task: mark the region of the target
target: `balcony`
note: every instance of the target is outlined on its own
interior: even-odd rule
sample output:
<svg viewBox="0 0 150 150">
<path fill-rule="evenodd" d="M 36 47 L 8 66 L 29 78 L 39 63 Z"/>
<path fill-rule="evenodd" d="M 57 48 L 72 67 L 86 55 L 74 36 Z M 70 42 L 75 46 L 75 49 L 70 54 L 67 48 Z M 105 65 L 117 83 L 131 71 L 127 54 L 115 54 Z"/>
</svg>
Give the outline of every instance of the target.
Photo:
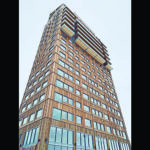
<svg viewBox="0 0 150 150">
<path fill-rule="evenodd" d="M 70 20 L 73 22 L 75 22 L 74 18 L 69 14 L 67 14 L 69 13 L 65 11 L 62 16 L 63 19 L 66 15 L 69 19 Z"/>
<path fill-rule="evenodd" d="M 78 25 L 78 30 L 79 28 L 81 32 L 81 28 L 92 40 L 92 41 L 96 43 L 98 47 L 99 46 L 102 50 L 102 45 L 101 47 L 100 43 L 97 42 L 93 36 L 94 35 L 88 32 L 90 31 L 87 31 L 82 27 L 81 26 L 78 22 L 77 27 Z"/>
<path fill-rule="evenodd" d="M 80 47 L 86 51 L 92 56 L 99 62 L 102 64 L 106 61 L 99 55 L 89 46 L 79 37 L 77 37 L 77 39 L 75 41 Z"/>
<path fill-rule="evenodd" d="M 108 70 L 112 70 L 113 69 L 110 65 L 106 65 L 106 67 Z"/>
<path fill-rule="evenodd" d="M 74 33 L 66 24 L 63 24 L 61 28 L 62 31 L 66 33 L 69 37 L 71 37 L 75 34 Z"/>
<path fill-rule="evenodd" d="M 69 26 L 70 26 L 71 29 L 74 30 L 74 26 L 65 19 L 65 20 L 62 21 L 61 25 L 66 24 Z"/>
<path fill-rule="evenodd" d="M 99 53 L 104 57 L 104 56 L 103 52 L 100 47 L 98 47 L 89 39 L 87 35 L 86 35 L 78 28 L 77 34 L 81 36 L 87 43 L 97 50 L 98 50 Z M 79 31 L 79 32 L 78 33 L 78 31 Z M 81 33 L 82 33 L 82 34 L 81 35 Z M 83 35 L 84 35 L 84 36 L 83 37 Z"/>
</svg>

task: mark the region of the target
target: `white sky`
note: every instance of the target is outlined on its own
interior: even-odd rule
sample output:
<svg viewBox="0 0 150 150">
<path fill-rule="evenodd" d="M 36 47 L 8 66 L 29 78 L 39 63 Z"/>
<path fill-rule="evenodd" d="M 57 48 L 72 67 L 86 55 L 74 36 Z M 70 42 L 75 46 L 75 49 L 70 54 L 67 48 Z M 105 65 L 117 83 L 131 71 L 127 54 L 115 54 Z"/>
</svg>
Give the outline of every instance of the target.
<svg viewBox="0 0 150 150">
<path fill-rule="evenodd" d="M 31 70 L 33 63 L 37 50 L 43 31 L 44 27 L 47 22 L 50 13 L 55 9 L 61 4 L 64 3 L 83 20 L 96 35 L 107 47 L 113 67 L 112 74 L 113 79 L 116 90 L 123 115 L 127 129 L 128 135 L 131 142 L 131 0 L 19 0 L 19 104 L 21 103 L 22 99 L 25 89 Z"/>
</svg>

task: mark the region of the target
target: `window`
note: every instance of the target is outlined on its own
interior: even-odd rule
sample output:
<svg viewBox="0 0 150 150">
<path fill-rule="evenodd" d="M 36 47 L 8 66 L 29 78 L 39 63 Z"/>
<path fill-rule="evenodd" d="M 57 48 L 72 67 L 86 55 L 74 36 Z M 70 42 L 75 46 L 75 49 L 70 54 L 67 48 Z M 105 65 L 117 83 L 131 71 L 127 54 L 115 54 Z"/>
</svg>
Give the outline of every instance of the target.
<svg viewBox="0 0 150 150">
<path fill-rule="evenodd" d="M 91 121 L 89 119 L 85 119 L 85 126 L 91 127 Z"/>
<path fill-rule="evenodd" d="M 66 44 L 66 41 L 63 39 L 60 40 L 65 44 Z"/>
<path fill-rule="evenodd" d="M 48 150 L 61 150 L 59 149 L 64 150 L 73 150 L 73 140 L 74 134 L 73 136 L 73 131 L 63 128 L 52 126 L 50 128 L 49 141 Z"/>
<path fill-rule="evenodd" d="M 80 91 L 76 89 L 76 94 L 80 96 Z"/>
<path fill-rule="evenodd" d="M 31 89 L 32 85 L 31 83 L 28 87 L 28 89 Z"/>
<path fill-rule="evenodd" d="M 89 77 L 91 74 L 91 72 L 88 72 Z"/>
<path fill-rule="evenodd" d="M 48 81 L 44 81 L 46 82 L 43 82 L 42 86 L 43 88 L 47 86 Z"/>
<path fill-rule="evenodd" d="M 69 46 L 68 44 L 69 48 L 73 49 L 73 48 L 70 44 Z"/>
<path fill-rule="evenodd" d="M 76 103 L 76 107 L 81 108 L 81 103 L 77 102 Z"/>
<path fill-rule="evenodd" d="M 65 52 L 66 50 L 66 48 L 62 45 L 60 45 L 60 48 L 64 50 Z"/>
<path fill-rule="evenodd" d="M 26 108 L 26 106 L 23 107 L 21 112 L 24 112 Z"/>
<path fill-rule="evenodd" d="M 26 124 L 27 122 L 28 117 L 27 117 L 23 119 L 23 121 L 22 125 Z"/>
<path fill-rule="evenodd" d="M 40 118 L 42 115 L 43 109 L 39 109 L 36 114 L 36 119 Z"/>
<path fill-rule="evenodd" d="M 86 89 L 88 89 L 88 86 L 86 84 L 82 83 L 82 87 Z"/>
<path fill-rule="evenodd" d="M 101 79 L 99 79 L 97 80 L 101 83 L 102 82 Z"/>
<path fill-rule="evenodd" d="M 113 127 L 113 134 L 115 134 L 116 136 L 116 131 Z"/>
<path fill-rule="evenodd" d="M 85 80 L 88 78 L 86 76 L 82 74 L 82 78 Z"/>
<path fill-rule="evenodd" d="M 68 59 L 72 64 L 73 62 L 73 61 L 69 56 Z"/>
<path fill-rule="evenodd" d="M 79 76 L 80 75 L 79 71 L 75 70 L 75 74 Z"/>
<path fill-rule="evenodd" d="M 38 80 L 41 81 L 43 79 L 43 75 L 41 76 L 40 76 Z"/>
<path fill-rule="evenodd" d="M 87 66 L 88 70 L 90 67 L 88 64 Z"/>
<path fill-rule="evenodd" d="M 34 75 L 37 76 L 38 76 L 40 72 L 39 71 Z"/>
<path fill-rule="evenodd" d="M 107 139 L 99 136 L 95 136 L 96 150 L 103 149 L 104 150 L 108 150 L 107 143 Z M 110 150 L 112 150 L 111 147 Z M 119 150 L 119 148 L 117 149 Z M 117 150 L 116 148 L 115 150 Z M 114 149 L 114 148 L 113 147 L 113 149 Z"/>
<path fill-rule="evenodd" d="M 40 86 L 36 88 L 36 92 L 39 92 L 41 88 L 41 86 Z"/>
<path fill-rule="evenodd" d="M 29 122 L 33 121 L 35 116 L 35 113 L 34 113 L 30 115 Z"/>
<path fill-rule="evenodd" d="M 103 87 L 99 85 L 99 89 L 102 90 L 103 90 Z"/>
<path fill-rule="evenodd" d="M 78 50 L 74 51 L 78 54 L 79 54 Z"/>
<path fill-rule="evenodd" d="M 44 65 L 41 69 L 41 71 L 44 71 L 45 67 Z"/>
<path fill-rule="evenodd" d="M 77 63 L 76 64 L 76 65 L 79 69 L 79 64 Z"/>
<path fill-rule="evenodd" d="M 81 70 L 85 72 L 86 72 L 86 69 L 82 67 L 81 66 Z"/>
<path fill-rule="evenodd" d="M 60 60 L 59 59 L 58 64 L 64 67 L 65 65 L 66 64 L 62 61 Z"/>
<path fill-rule="evenodd" d="M 45 73 L 45 78 L 50 72 L 48 69 Z"/>
<path fill-rule="evenodd" d="M 104 114 L 104 118 L 107 120 L 109 120 L 108 115 L 106 114 Z"/>
<path fill-rule="evenodd" d="M 69 91 L 72 92 L 73 92 L 73 87 L 69 86 Z"/>
<path fill-rule="evenodd" d="M 69 121 L 73 121 L 73 114 L 69 113 L 68 114 L 68 119 Z"/>
<path fill-rule="evenodd" d="M 76 79 L 75 82 L 76 84 L 80 85 L 80 81 Z"/>
<path fill-rule="evenodd" d="M 68 120 L 67 119 L 67 112 L 66 111 L 62 111 L 62 119 Z"/>
<path fill-rule="evenodd" d="M 63 96 L 62 94 L 55 92 L 54 96 L 54 100 L 58 101 L 58 102 L 62 103 L 62 99 L 64 103 L 65 102 L 70 104 L 73 105 L 73 100 L 72 99 L 67 97 L 68 96 Z"/>
<path fill-rule="evenodd" d="M 102 94 L 100 94 L 101 98 L 104 99 L 104 95 Z"/>
<path fill-rule="evenodd" d="M 102 103 L 102 107 L 105 109 L 107 109 L 107 106 L 106 105 Z"/>
<path fill-rule="evenodd" d="M 51 53 L 50 55 L 49 53 L 48 59 L 52 57 L 53 53 Z"/>
<path fill-rule="evenodd" d="M 69 103 L 68 102 L 68 97 L 64 96 L 63 97 L 63 102 Z"/>
<path fill-rule="evenodd" d="M 73 101 L 70 97 L 69 100 L 69 104 L 73 105 Z"/>
<path fill-rule="evenodd" d="M 27 110 L 31 108 L 31 104 L 30 102 L 27 106 Z"/>
<path fill-rule="evenodd" d="M 69 55 L 74 56 L 74 54 L 70 51 L 69 50 Z"/>
<path fill-rule="evenodd" d="M 76 133 L 76 138 L 77 150 L 93 150 L 93 144 L 92 135 L 79 132 Z"/>
<path fill-rule="evenodd" d="M 37 84 L 37 80 L 36 80 L 34 81 L 33 82 L 33 86 Z"/>
<path fill-rule="evenodd" d="M 83 98 L 87 100 L 89 100 L 89 98 L 87 94 L 83 93 Z"/>
<path fill-rule="evenodd" d="M 58 108 L 53 108 L 52 118 L 57 120 L 61 120 L 61 110 L 57 109 Z"/>
<path fill-rule="evenodd" d="M 84 66 L 85 62 L 81 60 L 81 62 Z"/>
<path fill-rule="evenodd" d="M 36 76 L 33 75 L 30 80 L 31 80 Z"/>
<path fill-rule="evenodd" d="M 79 60 L 79 57 L 76 56 L 75 58 L 78 60 Z"/>
<path fill-rule="evenodd" d="M 53 50 L 54 46 L 52 46 L 49 50 L 49 52 Z"/>
<path fill-rule="evenodd" d="M 81 124 L 82 124 L 82 118 L 80 116 L 76 116 L 76 123 Z"/>
<path fill-rule="evenodd" d="M 104 131 L 105 131 L 104 125 L 102 123 L 101 125 L 101 130 Z"/>
<path fill-rule="evenodd" d="M 41 95 L 39 100 L 41 101 L 44 100 L 45 96 L 45 94 L 43 94 Z"/>
<path fill-rule="evenodd" d="M 111 133 L 111 129 L 108 125 L 106 128 L 106 131 L 109 133 Z"/>
<path fill-rule="evenodd" d="M 23 148 L 28 146 L 31 145 L 29 146 L 34 145 L 36 144 L 38 139 L 39 127 L 35 128 L 34 128 L 30 130 L 26 131 L 24 139 L 23 146 L 22 145 Z"/>
<path fill-rule="evenodd" d="M 88 106 L 84 105 L 84 110 L 90 112 L 90 108 Z"/>
<path fill-rule="evenodd" d="M 34 95 L 34 91 L 32 91 L 30 95 L 32 97 Z"/>
<path fill-rule="evenodd" d="M 55 100 L 61 103 L 62 101 L 62 95 L 56 92 L 55 92 L 54 96 L 54 100 Z"/>
<path fill-rule="evenodd" d="M 104 125 L 100 123 L 95 122 L 93 123 L 94 127 L 95 128 L 99 130 L 104 131 Z"/>
<path fill-rule="evenodd" d="M 84 59 L 85 58 L 84 55 L 81 54 L 81 57 Z"/>
<path fill-rule="evenodd" d="M 59 80 L 56 80 L 56 86 L 60 87 L 58 88 L 63 88 L 63 82 Z"/>
<path fill-rule="evenodd" d="M 59 55 L 64 58 L 66 58 L 66 55 L 60 51 L 59 50 Z"/>
<path fill-rule="evenodd" d="M 64 72 L 62 70 L 58 69 L 57 70 L 57 74 L 61 76 L 64 76 Z"/>
<path fill-rule="evenodd" d="M 51 60 L 47 62 L 46 67 L 47 67 L 51 64 Z"/>
</svg>

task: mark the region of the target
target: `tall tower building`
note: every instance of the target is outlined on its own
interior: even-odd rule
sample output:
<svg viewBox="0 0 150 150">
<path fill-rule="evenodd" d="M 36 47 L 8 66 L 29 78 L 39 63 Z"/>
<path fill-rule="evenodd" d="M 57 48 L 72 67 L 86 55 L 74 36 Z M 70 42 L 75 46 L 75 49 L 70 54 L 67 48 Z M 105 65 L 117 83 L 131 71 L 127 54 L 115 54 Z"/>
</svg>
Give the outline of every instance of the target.
<svg viewBox="0 0 150 150">
<path fill-rule="evenodd" d="M 113 82 L 111 72 L 112 68 L 107 48 L 102 42 L 84 22 L 64 4 L 62 4 L 57 9 L 50 13 L 48 21 L 45 26 L 28 81 L 19 110 L 19 149 L 22 150 L 130 150 L 130 144 L 121 110 Z"/>
</svg>

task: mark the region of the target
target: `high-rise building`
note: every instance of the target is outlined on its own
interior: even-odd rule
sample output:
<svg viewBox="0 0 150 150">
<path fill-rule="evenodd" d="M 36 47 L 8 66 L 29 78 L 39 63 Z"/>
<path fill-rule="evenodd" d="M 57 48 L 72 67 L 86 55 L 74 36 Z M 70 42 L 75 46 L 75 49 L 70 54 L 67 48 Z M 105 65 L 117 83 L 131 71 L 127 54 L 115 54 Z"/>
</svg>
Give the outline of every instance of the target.
<svg viewBox="0 0 150 150">
<path fill-rule="evenodd" d="M 130 144 L 121 110 L 112 78 L 111 72 L 112 68 L 107 48 L 102 42 L 84 22 L 64 4 L 61 4 L 57 9 L 50 13 L 48 21 L 45 26 L 28 81 L 19 110 L 19 144 L 20 150 L 67 150 L 130 150 Z"/>
</svg>

